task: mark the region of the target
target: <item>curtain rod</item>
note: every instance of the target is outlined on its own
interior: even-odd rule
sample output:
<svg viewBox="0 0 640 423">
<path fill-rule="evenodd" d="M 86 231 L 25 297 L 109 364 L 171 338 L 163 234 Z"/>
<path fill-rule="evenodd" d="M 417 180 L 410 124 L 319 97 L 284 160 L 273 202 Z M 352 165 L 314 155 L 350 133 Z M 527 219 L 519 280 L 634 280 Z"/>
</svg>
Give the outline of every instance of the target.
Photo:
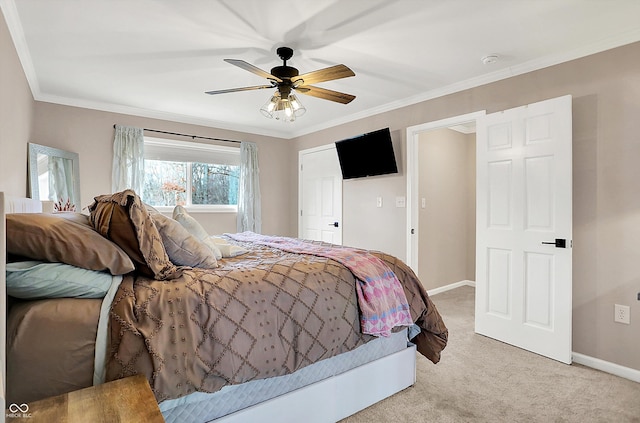
<svg viewBox="0 0 640 423">
<path fill-rule="evenodd" d="M 209 137 L 205 137 L 201 136 L 184 134 L 172 132 L 143 128 L 143 131 L 159 133 L 180 136 L 189 137 L 193 139 L 203 139 L 217 141 L 237 143 L 241 143 L 241 141 L 235 140 L 217 138 Z M 114 124 L 113 127 L 116 128 L 116 124 Z"/>
</svg>

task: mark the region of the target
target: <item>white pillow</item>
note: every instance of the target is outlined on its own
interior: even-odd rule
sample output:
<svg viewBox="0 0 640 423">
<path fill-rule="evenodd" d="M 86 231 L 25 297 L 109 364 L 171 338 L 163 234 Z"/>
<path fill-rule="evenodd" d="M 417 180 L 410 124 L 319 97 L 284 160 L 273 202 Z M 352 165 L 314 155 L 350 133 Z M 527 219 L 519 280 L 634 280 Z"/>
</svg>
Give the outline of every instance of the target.
<svg viewBox="0 0 640 423">
<path fill-rule="evenodd" d="M 210 239 L 215 243 L 217 247 L 221 252 L 223 257 L 227 258 L 230 257 L 235 257 L 239 255 L 244 254 L 248 252 L 245 248 L 238 246 L 227 243 L 229 242 L 224 238 L 215 236 L 211 236 Z"/>
<path fill-rule="evenodd" d="M 192 234 L 176 220 L 158 213 L 153 212 L 151 217 L 161 236 L 167 254 L 172 262 L 176 265 L 212 269 L 218 267 L 217 259 L 214 252 Z"/>
<path fill-rule="evenodd" d="M 172 212 L 173 219 L 180 223 L 188 232 L 204 244 L 213 252 L 216 259 L 222 258 L 222 254 L 216 244 L 210 240 L 209 235 L 203 227 L 192 216 L 191 217 L 183 206 L 177 205 Z"/>
<path fill-rule="evenodd" d="M 14 297 L 25 299 L 54 298 L 104 298 L 112 282 L 112 274 L 105 272 L 85 269 L 62 263 L 47 263 L 39 261 L 23 261 L 23 262 L 6 263 L 6 280 L 7 294 Z"/>
</svg>

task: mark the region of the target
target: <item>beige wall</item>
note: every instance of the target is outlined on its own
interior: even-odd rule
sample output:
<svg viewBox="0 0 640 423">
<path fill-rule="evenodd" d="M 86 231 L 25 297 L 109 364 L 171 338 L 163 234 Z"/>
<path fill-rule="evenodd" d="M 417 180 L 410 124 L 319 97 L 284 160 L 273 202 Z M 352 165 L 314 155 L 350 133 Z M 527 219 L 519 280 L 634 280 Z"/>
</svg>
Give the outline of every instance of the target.
<svg viewBox="0 0 640 423">
<path fill-rule="evenodd" d="M 81 199 L 83 207 L 89 205 L 95 196 L 111 192 L 112 149 L 114 133 L 113 124 L 118 124 L 209 137 L 257 142 L 260 166 L 260 180 L 262 195 L 262 216 L 264 233 L 283 235 L 291 235 L 289 223 L 291 209 L 288 182 L 289 175 L 287 170 L 292 152 L 287 140 L 166 121 L 40 102 L 35 102 L 34 111 L 34 122 L 30 141 L 40 144 L 77 152 L 80 158 Z M 236 232 L 236 213 L 198 213 L 197 218 L 210 233 Z M 12 163 L 18 172 L 22 172 L 23 163 Z M 155 133 L 147 133 L 152 136 L 157 137 Z M 197 142 L 210 142 L 205 139 Z"/>
<path fill-rule="evenodd" d="M 418 150 L 418 220 L 418 276 L 427 290 L 466 280 L 475 281 L 475 134 L 468 135 L 445 128 L 419 133 Z"/>
<path fill-rule="evenodd" d="M 291 232 L 291 214 L 293 200 L 289 194 L 289 166 L 295 153 L 287 140 L 213 128 L 74 107 L 34 101 L 27 81 L 5 22 L 3 15 L 0 22 L 0 190 L 19 196 L 28 195 L 27 176 L 27 143 L 32 142 L 78 153 L 80 158 L 81 201 L 83 207 L 89 205 L 94 197 L 111 191 L 112 146 L 114 133 L 113 124 L 119 124 L 203 136 L 256 142 L 259 150 L 260 180 L 262 195 L 262 226 L 264 234 L 295 235 L 297 231 Z M 236 213 L 198 213 L 197 218 L 210 233 L 236 232 Z"/>
<path fill-rule="evenodd" d="M 49 104 L 33 102 L 4 21 L 0 18 L 0 189 L 18 195 L 26 194 L 26 142 L 31 141 L 78 151 L 81 159 L 82 200 L 84 204 L 94 196 L 109 190 L 112 132 L 114 123 L 218 137 L 237 138 L 244 137 L 259 144 L 263 195 L 263 226 L 266 233 L 293 235 L 297 234 L 297 152 L 383 127 L 391 127 L 400 175 L 350 181 L 344 189 L 344 243 L 382 249 L 405 259 L 406 232 L 406 208 L 389 207 L 375 214 L 375 197 L 383 194 L 386 204 L 393 205 L 397 196 L 406 196 L 406 127 L 482 110 L 493 112 L 567 94 L 573 95 L 573 119 L 574 231 L 573 348 L 576 352 L 640 370 L 640 303 L 635 299 L 640 287 L 640 199 L 638 184 L 640 177 L 640 59 L 640 42 L 556 66 L 424 102 L 290 140 L 282 140 L 196 126 Z M 631 325 L 613 324 L 613 303 L 631 305 Z"/>
<path fill-rule="evenodd" d="M 0 13 L 0 190 L 15 196 L 25 196 L 27 192 L 27 175 L 26 171 L 27 155 L 27 143 L 29 139 L 33 118 L 33 98 L 27 81 L 3 16 Z M 24 171 L 17 172 L 15 164 L 18 160 L 24 165 Z"/>
<path fill-rule="evenodd" d="M 640 164 L 640 42 L 526 74 L 427 101 L 300 137 L 294 141 L 296 150 L 318 146 L 385 126 L 390 127 L 394 136 L 400 138 L 400 149 L 396 151 L 403 173 L 393 178 L 379 177 L 374 184 L 371 180 L 351 181 L 350 192 L 359 192 L 357 201 L 344 193 L 344 240 L 379 238 L 369 243 L 373 246 L 390 245 L 398 247 L 407 243 L 406 210 L 394 209 L 382 216 L 358 207 L 364 197 L 369 201 L 382 191 L 393 197 L 406 195 L 406 128 L 412 126 L 483 110 L 494 112 L 568 94 L 573 95 L 573 218 L 574 232 L 573 265 L 573 351 L 640 370 L 640 302 L 635 299 L 640 287 Z M 615 303 L 631 306 L 631 326 L 613 323 L 613 308 Z M 291 194 L 296 196 L 297 173 L 293 165 L 290 176 Z M 348 222 L 358 220 L 358 228 L 349 227 Z M 403 248 L 399 258 L 405 258 L 407 252 Z M 294 229 L 298 222 L 291 222 Z"/>
</svg>

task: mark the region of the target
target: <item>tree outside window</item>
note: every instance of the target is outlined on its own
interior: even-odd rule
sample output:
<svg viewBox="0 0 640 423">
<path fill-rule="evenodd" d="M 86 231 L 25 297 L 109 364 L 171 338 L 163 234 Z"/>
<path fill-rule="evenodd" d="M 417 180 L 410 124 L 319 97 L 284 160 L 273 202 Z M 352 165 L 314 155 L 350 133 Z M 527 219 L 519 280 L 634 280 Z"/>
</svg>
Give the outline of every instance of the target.
<svg viewBox="0 0 640 423">
<path fill-rule="evenodd" d="M 201 205 L 237 205 L 239 177 L 239 166 L 223 164 L 217 164 L 190 162 L 179 162 L 145 159 L 145 178 L 142 196 L 143 201 L 152 206 Z"/>
</svg>

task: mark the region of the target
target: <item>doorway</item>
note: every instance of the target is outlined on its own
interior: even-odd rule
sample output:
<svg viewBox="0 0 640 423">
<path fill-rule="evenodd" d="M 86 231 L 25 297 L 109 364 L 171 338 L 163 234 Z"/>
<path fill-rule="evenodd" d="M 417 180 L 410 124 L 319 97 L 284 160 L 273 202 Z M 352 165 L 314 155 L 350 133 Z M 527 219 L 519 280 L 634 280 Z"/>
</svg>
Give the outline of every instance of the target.
<svg viewBox="0 0 640 423">
<path fill-rule="evenodd" d="M 446 164 L 433 156 L 425 158 L 422 162 L 435 160 L 434 164 L 443 167 L 440 171 L 432 168 L 433 172 L 422 172 L 424 177 L 429 179 L 421 182 L 421 156 L 428 155 L 429 148 L 424 148 L 426 139 L 434 137 L 436 146 L 439 142 L 438 137 L 444 141 L 455 139 L 458 146 L 454 148 L 446 148 L 451 152 L 466 146 L 459 139 L 467 138 L 467 142 L 475 142 L 474 134 L 477 121 L 486 113 L 482 111 L 423 124 L 407 128 L 407 219 L 410 234 L 407 238 L 407 264 L 420 276 L 425 276 L 425 271 L 421 274 L 420 257 L 426 255 L 420 254 L 421 240 L 423 249 L 437 250 L 433 244 L 429 246 L 429 242 L 438 242 L 435 238 L 451 240 L 450 249 L 462 248 L 455 245 L 456 241 L 442 234 L 437 237 L 433 236 L 429 239 L 429 224 L 420 225 L 421 215 L 432 213 L 442 213 L 442 209 L 438 210 L 437 199 L 429 199 L 425 192 L 425 184 L 432 186 L 432 192 L 436 192 L 440 188 L 452 187 L 450 181 L 443 181 L 433 180 L 435 175 L 451 174 L 454 169 L 447 169 Z M 465 283 L 468 277 L 458 281 L 450 280 L 453 276 L 450 272 L 442 271 L 449 274 L 436 275 L 430 272 L 425 288 L 434 293 L 439 287 L 453 283 Z M 473 261 L 469 264 L 465 259 L 465 268 L 472 267 L 473 273 L 464 272 L 473 276 L 475 270 L 475 244 L 471 253 L 465 251 L 469 242 L 464 242 L 465 252 L 458 250 L 456 261 L 462 256 L 474 256 Z M 475 215 L 465 208 L 455 211 L 459 216 L 465 215 L 465 221 L 457 220 L 468 229 L 469 224 L 466 218 L 470 217 L 475 220 Z M 447 196 L 445 192 L 441 192 L 438 197 L 445 198 L 453 204 L 461 204 L 463 195 Z M 437 256 L 422 261 L 423 267 L 431 262 L 439 264 Z M 443 231 L 443 227 L 433 226 L 437 231 Z M 438 283 L 437 279 L 443 277 L 446 282 Z M 442 143 L 440 147 L 453 147 Z M 456 173 L 461 176 L 465 171 Z M 475 195 L 475 184 L 472 190 Z M 460 230 L 459 226 L 456 231 Z"/>
<path fill-rule="evenodd" d="M 571 239 L 572 227 L 572 183 L 571 179 L 572 131 L 571 96 L 563 96 L 486 115 L 485 112 L 438 121 L 407 129 L 407 188 L 409 200 L 408 219 L 410 234 L 407 244 L 409 264 L 419 274 L 419 180 L 419 149 L 420 133 L 472 120 L 477 123 L 476 242 L 476 296 L 475 329 L 478 333 L 565 363 L 571 363 L 572 271 Z"/>
<path fill-rule="evenodd" d="M 475 210 L 476 194 L 476 138 L 474 121 L 449 127 L 420 132 L 417 151 L 419 162 L 417 175 L 418 183 L 418 224 L 420 229 L 417 233 L 418 243 L 418 276 L 427 291 L 431 291 L 463 284 L 474 284 L 475 274 L 476 238 L 475 234 L 476 218 Z"/>
</svg>

